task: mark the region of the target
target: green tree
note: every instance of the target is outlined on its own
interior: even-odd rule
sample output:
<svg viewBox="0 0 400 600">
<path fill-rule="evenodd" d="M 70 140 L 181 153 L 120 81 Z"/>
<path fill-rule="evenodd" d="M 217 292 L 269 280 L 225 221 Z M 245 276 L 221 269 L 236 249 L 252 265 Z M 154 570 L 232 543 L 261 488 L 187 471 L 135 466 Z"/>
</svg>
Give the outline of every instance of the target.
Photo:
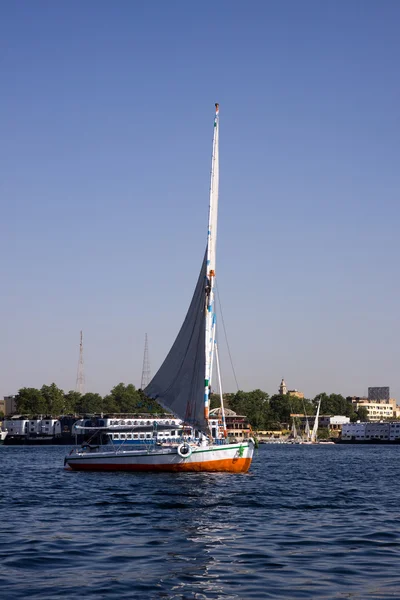
<svg viewBox="0 0 400 600">
<path fill-rule="evenodd" d="M 107 394 L 103 399 L 103 412 L 106 413 L 118 413 L 119 409 L 116 400 L 114 396 L 110 394 Z"/>
<path fill-rule="evenodd" d="M 320 393 L 314 399 L 315 411 L 319 400 L 321 397 L 321 403 L 320 414 L 329 415 L 342 415 L 351 417 L 354 412 L 354 408 L 351 402 L 340 394 L 333 393 L 329 395 L 325 393 Z"/>
<path fill-rule="evenodd" d="M 276 394 L 271 397 L 269 402 L 269 406 L 271 413 L 271 417 L 273 421 L 277 421 L 281 423 L 289 423 L 290 419 L 290 415 L 292 412 L 290 397 L 288 394 L 282 395 Z"/>
<path fill-rule="evenodd" d="M 368 410 L 366 407 L 360 406 L 356 412 L 356 420 L 365 421 L 369 421 L 368 414 Z"/>
<path fill-rule="evenodd" d="M 81 396 L 79 403 L 79 413 L 85 414 L 90 413 L 90 414 L 99 413 L 103 412 L 103 398 L 97 393 L 90 393 L 90 392 Z"/>
<path fill-rule="evenodd" d="M 53 383 L 49 386 L 47 385 L 43 385 L 40 391 L 41 394 L 45 400 L 46 404 L 46 412 L 53 416 L 57 416 L 64 413 L 64 392 L 57 387 L 55 383 Z"/>
<path fill-rule="evenodd" d="M 330 431 L 328 427 L 321 427 L 323 428 L 319 428 L 317 434 L 318 439 L 323 440 L 329 439 L 330 435 Z"/>
<path fill-rule="evenodd" d="M 209 399 L 210 403 L 210 410 L 217 408 L 219 408 L 221 404 L 220 399 L 220 394 L 210 393 Z"/>
<path fill-rule="evenodd" d="M 245 392 L 240 390 L 235 394 L 229 396 L 229 407 L 238 414 L 245 415 L 254 429 L 264 429 L 267 422 L 270 416 L 269 395 L 258 388 L 250 392 Z"/>
<path fill-rule="evenodd" d="M 38 389 L 34 388 L 28 388 L 24 387 L 19 390 L 17 395 L 15 399 L 16 407 L 16 412 L 23 414 L 23 413 L 31 415 L 38 414 L 42 414 L 47 412 L 47 407 L 46 400 Z"/>
<path fill-rule="evenodd" d="M 143 412 L 154 414 L 162 414 L 168 412 L 159 404 L 154 400 L 150 398 L 140 389 L 138 389 L 137 392 L 139 396 L 138 408 Z"/>
<path fill-rule="evenodd" d="M 106 412 L 111 412 L 130 413 L 139 412 L 140 409 L 144 411 L 144 402 L 140 394 L 133 384 L 124 385 L 124 383 L 120 383 L 111 390 L 109 395 L 104 398 L 104 405 L 108 407 L 105 408 Z"/>
<path fill-rule="evenodd" d="M 74 414 L 79 413 L 80 406 L 81 394 L 76 391 L 70 390 L 68 393 L 64 394 L 64 408 L 65 414 Z"/>
</svg>

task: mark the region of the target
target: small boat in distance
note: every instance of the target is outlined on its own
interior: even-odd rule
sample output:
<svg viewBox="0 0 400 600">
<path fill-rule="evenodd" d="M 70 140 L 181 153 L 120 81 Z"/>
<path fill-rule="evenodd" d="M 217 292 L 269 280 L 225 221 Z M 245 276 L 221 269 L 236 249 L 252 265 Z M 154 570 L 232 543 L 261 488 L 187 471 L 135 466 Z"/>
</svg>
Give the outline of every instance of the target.
<svg viewBox="0 0 400 600">
<path fill-rule="evenodd" d="M 66 457 L 64 464 L 69 468 L 75 470 L 106 471 L 228 472 L 232 473 L 247 472 L 251 464 L 255 444 L 252 438 L 236 443 L 226 443 L 226 429 L 216 335 L 216 320 L 214 294 L 216 271 L 216 247 L 219 180 L 219 105 L 215 104 L 214 128 L 207 243 L 198 280 L 185 320 L 171 349 L 160 368 L 144 391 L 147 396 L 155 400 L 164 408 L 171 412 L 188 426 L 201 432 L 201 439 L 196 443 L 185 441 L 179 444 L 161 445 L 156 444 L 140 450 L 125 449 L 124 443 L 112 449 L 99 445 L 88 444 Z M 221 437 L 210 429 L 209 396 L 213 374 L 214 358 L 216 363 L 221 403 L 221 428 L 225 434 Z M 158 427 L 155 421 L 151 427 Z"/>
<path fill-rule="evenodd" d="M 0 444 L 3 444 L 7 436 L 8 432 L 7 430 L 3 430 L 1 426 L 0 427 Z"/>
</svg>

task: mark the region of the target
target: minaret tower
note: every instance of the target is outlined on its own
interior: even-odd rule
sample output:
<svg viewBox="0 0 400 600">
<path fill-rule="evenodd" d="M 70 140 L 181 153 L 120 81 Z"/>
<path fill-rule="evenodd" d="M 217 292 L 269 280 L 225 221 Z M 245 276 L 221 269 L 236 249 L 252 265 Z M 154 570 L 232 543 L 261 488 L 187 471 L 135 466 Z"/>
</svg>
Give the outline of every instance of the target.
<svg viewBox="0 0 400 600">
<path fill-rule="evenodd" d="M 145 343 L 143 361 L 142 373 L 141 382 L 141 389 L 144 390 L 150 382 L 151 378 L 150 364 L 149 360 L 148 345 L 148 341 L 147 332 L 145 335 Z"/>
<path fill-rule="evenodd" d="M 287 393 L 287 388 L 286 384 L 284 380 L 284 378 L 283 377 L 280 385 L 279 390 L 278 389 L 280 395 L 286 395 Z"/>
<path fill-rule="evenodd" d="M 78 366 L 77 372 L 76 385 L 76 391 L 81 394 L 85 394 L 85 378 L 84 371 L 83 348 L 83 333 L 81 329 L 80 334 L 80 346 Z"/>
</svg>

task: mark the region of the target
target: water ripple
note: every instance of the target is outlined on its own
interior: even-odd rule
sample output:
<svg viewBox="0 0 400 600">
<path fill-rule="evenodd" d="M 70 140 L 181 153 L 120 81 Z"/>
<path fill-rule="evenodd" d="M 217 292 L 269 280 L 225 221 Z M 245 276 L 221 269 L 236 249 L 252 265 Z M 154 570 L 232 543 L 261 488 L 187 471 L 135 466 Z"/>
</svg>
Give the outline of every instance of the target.
<svg viewBox="0 0 400 600">
<path fill-rule="evenodd" d="M 181 474 L 71 473 L 62 469 L 65 447 L 36 448 L 0 447 L 1 463 L 0 525 L 2 542 L 0 546 L 0 588 L 5 599 L 52 600 L 85 596 L 85 600 L 137 598 L 144 600 L 162 599 L 175 600 L 326 599 L 374 600 L 399 598 L 400 529 L 399 524 L 400 488 L 398 447 L 303 447 L 270 445 L 259 450 L 248 475 L 210 474 Z"/>
</svg>

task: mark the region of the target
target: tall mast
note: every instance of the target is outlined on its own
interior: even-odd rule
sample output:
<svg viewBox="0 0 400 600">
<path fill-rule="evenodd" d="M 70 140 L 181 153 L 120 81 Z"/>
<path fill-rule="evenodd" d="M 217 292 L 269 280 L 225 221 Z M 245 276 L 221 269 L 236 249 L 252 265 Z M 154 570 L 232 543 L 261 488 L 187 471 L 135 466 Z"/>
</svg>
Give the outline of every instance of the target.
<svg viewBox="0 0 400 600">
<path fill-rule="evenodd" d="M 207 291 L 206 306 L 205 343 L 205 386 L 204 403 L 205 401 L 204 413 L 205 419 L 209 419 L 209 397 L 211 382 L 215 335 L 215 317 L 214 294 L 215 281 L 216 255 L 217 223 L 219 184 L 219 104 L 215 103 L 215 110 L 213 142 L 211 174 L 209 205 L 209 213 L 207 243 L 207 272 L 206 293 Z"/>
<path fill-rule="evenodd" d="M 141 389 L 144 390 L 150 382 L 151 378 L 151 374 L 149 357 L 148 348 L 148 337 L 146 332 L 145 337 L 145 343 L 144 350 L 143 363 L 141 381 Z"/>
<path fill-rule="evenodd" d="M 76 391 L 81 394 L 85 394 L 85 376 L 84 371 L 83 348 L 83 333 L 81 329 L 80 334 L 80 344 L 79 357 L 77 373 L 76 384 Z"/>
</svg>

